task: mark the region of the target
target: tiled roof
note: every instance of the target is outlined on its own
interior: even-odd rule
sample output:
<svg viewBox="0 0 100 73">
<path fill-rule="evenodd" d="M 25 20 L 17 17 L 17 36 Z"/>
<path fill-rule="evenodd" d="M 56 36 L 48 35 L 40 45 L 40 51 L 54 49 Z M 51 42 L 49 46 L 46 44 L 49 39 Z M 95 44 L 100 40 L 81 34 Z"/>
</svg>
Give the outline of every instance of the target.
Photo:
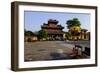
<svg viewBox="0 0 100 73">
<path fill-rule="evenodd" d="M 61 31 L 47 31 L 48 34 L 63 34 L 65 32 Z"/>
<path fill-rule="evenodd" d="M 47 25 L 49 24 L 45 24 L 40 27 L 45 28 L 58 28 L 63 29 L 65 28 L 60 25 L 57 25 L 57 27 L 51 27 Z"/>
<path fill-rule="evenodd" d="M 53 19 L 49 19 L 48 22 L 49 23 L 56 23 L 57 25 L 58 21 Z"/>
</svg>

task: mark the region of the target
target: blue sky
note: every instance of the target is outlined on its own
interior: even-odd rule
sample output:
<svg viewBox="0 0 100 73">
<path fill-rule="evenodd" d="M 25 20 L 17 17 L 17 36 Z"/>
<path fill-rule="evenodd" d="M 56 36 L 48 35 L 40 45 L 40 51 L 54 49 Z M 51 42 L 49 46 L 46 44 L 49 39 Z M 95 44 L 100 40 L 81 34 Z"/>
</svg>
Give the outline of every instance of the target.
<svg viewBox="0 0 100 73">
<path fill-rule="evenodd" d="M 24 25 L 26 30 L 30 30 L 34 32 L 40 30 L 41 29 L 41 25 L 43 25 L 43 23 L 47 23 L 49 19 L 55 19 L 59 21 L 58 25 L 59 24 L 60 24 L 64 27 L 63 31 L 68 31 L 67 26 L 66 28 L 67 24 L 66 26 L 66 21 L 70 19 L 77 18 L 79 19 L 81 23 L 81 27 L 89 30 L 87 31 L 90 31 L 90 14 L 83 13 L 85 14 L 81 13 L 69 13 L 65 12 L 67 13 L 63 12 L 46 12 L 40 11 L 42 12 L 38 11 L 24 11 Z"/>
</svg>

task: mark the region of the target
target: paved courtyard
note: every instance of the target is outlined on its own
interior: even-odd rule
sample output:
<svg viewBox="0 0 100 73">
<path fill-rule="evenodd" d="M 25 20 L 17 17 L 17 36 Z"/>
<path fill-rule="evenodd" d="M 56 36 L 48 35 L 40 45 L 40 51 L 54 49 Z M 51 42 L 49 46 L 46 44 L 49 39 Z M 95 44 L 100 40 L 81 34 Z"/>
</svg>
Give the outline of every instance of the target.
<svg viewBox="0 0 100 73">
<path fill-rule="evenodd" d="M 24 56 L 25 61 L 37 61 L 48 60 L 52 60 L 52 57 L 51 54 L 55 55 L 53 54 L 57 55 L 54 53 L 67 53 L 71 52 L 74 46 L 73 42 L 59 41 L 38 41 L 36 42 L 25 42 L 24 47 L 25 47 Z"/>
<path fill-rule="evenodd" d="M 69 45 L 64 44 L 63 41 L 39 41 L 37 42 L 25 42 L 25 61 L 31 61 L 44 60 L 50 60 L 51 58 L 50 54 L 52 53 L 56 53 L 59 52 L 57 53 L 62 52 L 66 52 L 66 53 L 71 51 L 74 46 L 69 44 Z"/>
</svg>

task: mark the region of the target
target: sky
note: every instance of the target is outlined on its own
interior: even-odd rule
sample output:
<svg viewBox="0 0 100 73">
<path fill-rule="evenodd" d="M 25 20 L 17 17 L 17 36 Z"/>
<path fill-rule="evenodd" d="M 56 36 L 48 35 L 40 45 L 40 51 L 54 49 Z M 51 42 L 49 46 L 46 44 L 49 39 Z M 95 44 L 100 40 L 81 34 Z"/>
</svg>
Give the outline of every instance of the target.
<svg viewBox="0 0 100 73">
<path fill-rule="evenodd" d="M 81 24 L 81 28 L 85 29 L 89 29 L 87 30 L 90 31 L 90 16 L 92 15 L 85 13 L 74 13 L 60 12 L 50 12 L 36 11 L 24 11 L 24 27 L 27 31 L 28 30 L 35 32 L 40 30 L 41 29 L 41 25 L 43 25 L 43 23 L 47 23 L 49 19 L 54 19 L 60 22 L 58 24 L 62 25 L 64 27 L 63 31 L 66 31 L 64 32 L 68 31 L 66 22 L 70 19 L 77 18 L 79 19 Z"/>
</svg>

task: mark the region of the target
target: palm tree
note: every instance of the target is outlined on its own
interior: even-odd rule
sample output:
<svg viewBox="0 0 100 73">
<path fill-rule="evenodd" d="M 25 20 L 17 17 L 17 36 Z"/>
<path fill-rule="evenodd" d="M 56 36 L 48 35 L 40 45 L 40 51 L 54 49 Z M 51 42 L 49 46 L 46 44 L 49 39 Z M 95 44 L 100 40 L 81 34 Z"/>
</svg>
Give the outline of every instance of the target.
<svg viewBox="0 0 100 73">
<path fill-rule="evenodd" d="M 75 42 L 76 38 L 76 36 L 78 36 L 81 29 L 80 27 L 81 25 L 80 20 L 78 18 L 75 18 L 71 19 L 66 22 L 67 26 L 67 27 L 69 30 L 69 31 L 71 34 L 73 38 L 72 38 L 74 41 Z M 74 43 L 74 44 L 75 44 L 75 43 Z"/>
</svg>

